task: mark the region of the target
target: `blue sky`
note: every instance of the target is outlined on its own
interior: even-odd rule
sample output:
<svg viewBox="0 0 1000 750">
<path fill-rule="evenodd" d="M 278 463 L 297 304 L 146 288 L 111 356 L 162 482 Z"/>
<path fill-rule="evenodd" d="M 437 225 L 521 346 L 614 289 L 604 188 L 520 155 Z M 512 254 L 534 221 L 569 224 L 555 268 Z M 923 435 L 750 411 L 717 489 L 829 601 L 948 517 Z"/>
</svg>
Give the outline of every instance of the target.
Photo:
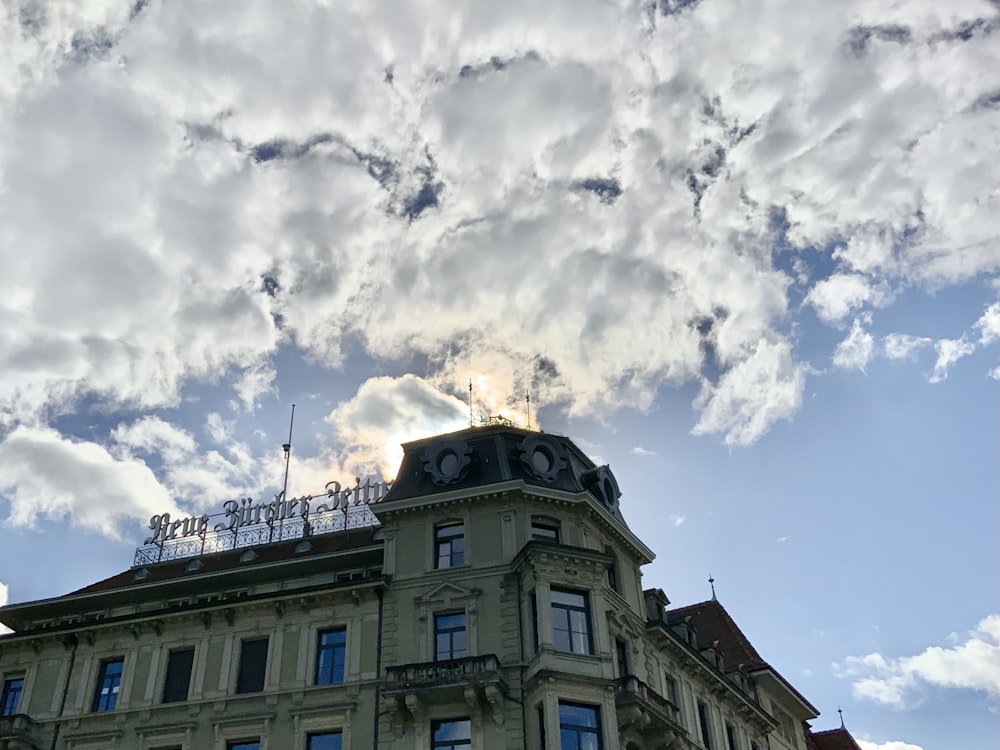
<svg viewBox="0 0 1000 750">
<path fill-rule="evenodd" d="M 468 380 L 475 379 L 475 413 L 524 420 L 523 393 L 531 391 L 537 425 L 569 436 L 617 473 L 626 518 L 658 555 L 644 577 L 679 606 L 708 597 L 711 573 L 720 598 L 764 656 L 822 710 L 817 728 L 835 726 L 837 705 L 865 750 L 965 749 L 995 744 L 1000 667 L 998 511 L 1000 286 L 997 83 L 1000 19 L 996 2 L 823 3 L 788 0 L 661 2 L 450 3 L 395 7 L 317 3 L 23 2 L 0 9 L 0 461 L 0 600 L 21 601 L 61 594 L 127 567 L 152 513 L 200 513 L 238 496 L 270 497 L 280 484 L 290 407 L 297 404 L 291 491 L 316 491 L 331 479 L 394 472 L 400 441 L 465 425 Z"/>
</svg>

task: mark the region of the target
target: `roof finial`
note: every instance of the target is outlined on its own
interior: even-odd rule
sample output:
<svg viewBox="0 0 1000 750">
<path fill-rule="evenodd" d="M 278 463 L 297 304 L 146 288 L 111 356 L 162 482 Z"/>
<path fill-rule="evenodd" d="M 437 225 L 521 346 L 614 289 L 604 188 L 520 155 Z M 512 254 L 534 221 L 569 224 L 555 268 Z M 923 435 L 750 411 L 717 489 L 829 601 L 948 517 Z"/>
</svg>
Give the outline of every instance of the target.
<svg viewBox="0 0 1000 750">
<path fill-rule="evenodd" d="M 527 423 L 527 427 L 530 431 L 531 427 L 531 421 L 530 398 L 530 392 L 526 392 L 526 401 Z"/>
<path fill-rule="evenodd" d="M 839 705 L 837 711 L 840 717 L 841 729 L 845 728 L 842 709 Z"/>
<path fill-rule="evenodd" d="M 471 377 L 469 383 L 469 426 L 472 427 L 474 426 L 473 410 L 473 382 Z"/>
<path fill-rule="evenodd" d="M 717 600 L 716 594 L 714 586 L 714 581 L 715 581 L 714 577 L 710 574 L 708 581 L 710 583 L 712 594 L 712 600 L 715 601 Z"/>
</svg>

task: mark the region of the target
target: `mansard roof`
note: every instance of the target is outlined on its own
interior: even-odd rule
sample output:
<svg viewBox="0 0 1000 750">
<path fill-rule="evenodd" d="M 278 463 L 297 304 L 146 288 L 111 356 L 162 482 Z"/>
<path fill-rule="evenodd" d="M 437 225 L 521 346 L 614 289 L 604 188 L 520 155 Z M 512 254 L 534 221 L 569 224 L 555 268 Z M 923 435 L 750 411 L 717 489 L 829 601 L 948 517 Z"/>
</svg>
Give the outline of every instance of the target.
<svg viewBox="0 0 1000 750">
<path fill-rule="evenodd" d="M 835 729 L 818 732 L 807 731 L 806 736 L 808 750 L 862 750 L 846 728 L 840 727 Z"/>
</svg>

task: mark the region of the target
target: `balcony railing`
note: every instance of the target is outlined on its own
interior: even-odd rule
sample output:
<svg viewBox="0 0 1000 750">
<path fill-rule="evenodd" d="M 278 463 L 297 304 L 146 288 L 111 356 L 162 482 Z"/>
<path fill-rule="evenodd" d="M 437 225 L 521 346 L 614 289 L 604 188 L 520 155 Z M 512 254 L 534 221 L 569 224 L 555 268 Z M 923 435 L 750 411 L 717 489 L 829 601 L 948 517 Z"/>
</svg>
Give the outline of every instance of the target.
<svg viewBox="0 0 1000 750">
<path fill-rule="evenodd" d="M 12 750 L 37 750 L 41 745 L 35 722 L 26 714 L 16 714 L 11 716 L 0 717 L 0 746 Z"/>
<path fill-rule="evenodd" d="M 494 681 L 501 678 L 499 658 L 493 654 L 432 662 L 416 663 L 386 668 L 386 684 L 387 689 L 408 687 L 415 688 Z"/>
<path fill-rule="evenodd" d="M 619 679 L 616 691 L 616 702 L 620 707 L 624 705 L 637 704 L 642 708 L 654 714 L 658 714 L 661 719 L 665 719 L 680 728 L 680 715 L 678 707 L 669 700 L 660 695 L 648 685 L 632 674 Z"/>
</svg>

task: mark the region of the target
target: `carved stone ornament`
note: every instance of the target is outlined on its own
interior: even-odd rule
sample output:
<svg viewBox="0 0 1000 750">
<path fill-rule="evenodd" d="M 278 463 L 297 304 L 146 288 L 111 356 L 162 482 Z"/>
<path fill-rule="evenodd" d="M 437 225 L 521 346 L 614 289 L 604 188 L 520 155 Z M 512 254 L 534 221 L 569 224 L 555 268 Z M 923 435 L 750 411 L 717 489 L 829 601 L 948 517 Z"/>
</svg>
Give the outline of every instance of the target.
<svg viewBox="0 0 1000 750">
<path fill-rule="evenodd" d="M 547 482 L 555 481 L 568 462 L 564 449 L 560 443 L 544 435 L 532 435 L 524 438 L 520 445 L 520 462 L 530 475 Z"/>
<path fill-rule="evenodd" d="M 425 451 L 423 456 L 424 470 L 430 474 L 434 482 L 439 485 L 447 485 L 458 481 L 464 474 L 466 469 L 471 462 L 472 447 L 464 440 L 456 439 L 435 441 Z"/>
</svg>

